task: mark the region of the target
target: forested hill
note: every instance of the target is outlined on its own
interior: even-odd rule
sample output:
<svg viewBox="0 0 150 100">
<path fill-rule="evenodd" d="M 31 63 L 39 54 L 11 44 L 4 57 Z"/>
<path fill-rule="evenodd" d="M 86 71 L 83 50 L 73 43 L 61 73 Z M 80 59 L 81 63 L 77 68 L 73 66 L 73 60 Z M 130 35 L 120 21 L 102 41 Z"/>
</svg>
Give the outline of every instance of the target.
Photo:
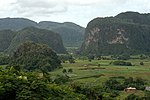
<svg viewBox="0 0 150 100">
<path fill-rule="evenodd" d="M 42 28 L 54 31 L 54 32 L 58 33 L 62 36 L 63 42 L 66 47 L 70 46 L 73 47 L 71 46 L 75 47 L 73 46 L 79 47 L 82 43 L 84 38 L 84 34 L 85 28 L 82 27 L 76 24 L 70 22 L 60 23 L 53 22 L 47 21 L 43 21 L 39 23 L 38 26 L 40 28 Z"/>
<path fill-rule="evenodd" d="M 11 41 L 14 37 L 16 33 L 10 30 L 1 30 L 0 33 L 0 52 L 2 52 L 8 48 L 11 43 Z"/>
<path fill-rule="evenodd" d="M 142 14 L 135 12 L 126 12 L 124 13 L 118 14 L 118 15 L 114 17 L 96 18 L 89 22 L 86 28 L 85 33 L 85 37 L 83 45 L 82 43 L 81 52 L 83 54 L 94 54 L 98 55 L 121 54 L 130 54 L 149 53 L 150 51 L 150 24 L 149 22 L 150 18 L 150 14 Z"/>
<path fill-rule="evenodd" d="M 8 29 L 13 30 L 18 30 L 22 29 L 26 27 L 35 26 L 37 25 L 37 23 L 31 20 L 24 18 L 0 18 L 0 30 Z"/>
<path fill-rule="evenodd" d="M 66 22 L 62 23 L 47 21 L 42 21 L 38 23 L 34 21 L 28 19 L 22 18 L 1 18 L 0 21 L 0 30 L 8 29 L 13 30 L 18 30 L 16 31 L 23 29 L 23 28 L 32 26 L 43 29 L 47 29 L 55 32 L 61 35 L 63 42 L 65 46 L 74 46 L 72 47 L 76 46 L 78 47 L 82 44 L 84 37 L 84 30 L 86 29 L 74 23 L 70 22 Z"/>
<path fill-rule="evenodd" d="M 145 14 L 141 14 L 137 12 L 123 12 L 125 13 L 121 13 L 114 17 L 125 20 L 129 22 L 140 24 L 150 25 L 150 13 Z"/>
<path fill-rule="evenodd" d="M 46 44 L 47 45 L 57 52 L 58 53 L 66 53 L 66 51 L 63 45 L 62 39 L 61 39 L 60 35 L 51 31 L 43 29 L 41 29 L 33 27 L 29 27 L 25 28 L 19 31 L 15 32 L 7 31 L 3 31 L 3 35 L 0 34 L 2 39 L 1 40 L 2 42 L 0 43 L 1 47 L 2 51 L 4 50 L 9 53 L 11 53 L 16 50 L 18 46 L 27 41 L 32 41 L 36 43 Z M 6 47 L 2 46 L 5 45 Z M 8 35 L 9 37 L 6 36 Z M 4 40 L 5 39 L 7 40 Z M 5 43 L 6 42 L 8 43 Z"/>
</svg>

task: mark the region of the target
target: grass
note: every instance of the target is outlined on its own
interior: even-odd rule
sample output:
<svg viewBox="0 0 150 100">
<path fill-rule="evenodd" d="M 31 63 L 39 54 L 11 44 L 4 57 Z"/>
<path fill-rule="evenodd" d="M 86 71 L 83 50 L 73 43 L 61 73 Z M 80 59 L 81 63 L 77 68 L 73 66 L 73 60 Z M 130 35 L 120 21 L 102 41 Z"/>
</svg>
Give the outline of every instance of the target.
<svg viewBox="0 0 150 100">
<path fill-rule="evenodd" d="M 86 83 L 94 83 L 101 86 L 103 83 L 111 77 L 116 77 L 121 76 L 126 77 L 130 77 L 137 78 L 135 77 L 141 78 L 147 81 L 147 86 L 150 86 L 150 77 L 149 79 L 150 73 L 150 60 L 146 59 L 145 60 L 135 59 L 130 59 L 132 60 L 127 60 L 127 61 L 132 63 L 135 66 L 115 66 L 109 63 L 113 61 L 114 60 L 93 60 L 90 62 L 87 60 L 76 60 L 75 63 L 69 64 L 71 63 L 62 63 L 63 69 L 58 69 L 50 73 L 53 75 L 62 74 L 62 70 L 64 69 L 68 69 L 67 70 L 71 68 L 73 70 L 73 74 L 76 74 L 71 77 L 71 80 L 75 82 Z M 119 100 L 119 98 L 124 98 L 131 93 L 126 93 L 123 91 L 121 91 L 120 94 L 120 96 L 116 98 Z M 142 91 L 136 91 L 135 94 L 138 95 L 142 96 L 145 93 Z M 140 62 L 144 62 L 144 65 L 140 65 Z M 101 64 L 100 65 L 100 66 L 97 65 Z"/>
<path fill-rule="evenodd" d="M 149 84 L 150 82 L 150 78 L 149 80 L 150 73 L 150 69 L 149 64 L 150 66 L 150 61 L 144 60 L 142 60 L 144 63 L 145 64 L 141 66 L 139 63 L 140 61 L 136 59 L 132 59 L 128 61 L 133 63 L 132 64 L 135 66 L 115 66 L 110 64 L 111 61 L 112 63 L 112 60 L 93 60 L 90 62 L 87 60 L 76 60 L 76 63 L 71 64 L 67 62 L 68 63 L 63 63 L 62 65 L 64 69 L 72 69 L 74 74 L 78 75 L 74 77 L 71 78 L 77 81 L 83 82 L 87 81 L 91 82 L 90 80 L 94 81 L 92 80 L 96 79 L 94 80 L 108 79 L 110 77 L 120 76 L 129 77 L 140 77 L 148 81 Z M 58 69 L 53 72 L 50 73 L 53 75 L 54 75 L 62 73 L 62 69 Z M 102 76 L 97 78 L 93 77 L 98 75 L 104 75 Z M 100 66 L 97 65 L 100 64 Z M 83 78 L 86 77 L 85 79 Z M 87 78 L 88 77 L 90 78 Z"/>
</svg>

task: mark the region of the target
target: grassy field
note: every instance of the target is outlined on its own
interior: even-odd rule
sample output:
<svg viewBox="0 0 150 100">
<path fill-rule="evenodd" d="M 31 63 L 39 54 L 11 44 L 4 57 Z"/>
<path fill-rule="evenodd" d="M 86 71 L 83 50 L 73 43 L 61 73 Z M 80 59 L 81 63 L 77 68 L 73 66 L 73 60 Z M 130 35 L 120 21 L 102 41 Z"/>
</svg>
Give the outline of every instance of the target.
<svg viewBox="0 0 150 100">
<path fill-rule="evenodd" d="M 132 59 L 127 61 L 130 62 L 134 65 L 132 66 L 115 66 L 109 63 L 113 61 L 114 60 L 93 60 L 90 62 L 87 60 L 76 60 L 75 63 L 71 63 L 73 64 L 66 62 L 67 63 L 62 63 L 63 69 L 61 69 L 58 69 L 50 73 L 53 75 L 60 74 L 63 72 L 61 71 L 64 69 L 68 69 L 67 70 L 71 68 L 73 71 L 71 79 L 75 80 L 73 81 L 88 82 L 95 82 L 97 81 L 101 83 L 106 80 L 110 77 L 116 77 L 120 76 L 129 77 L 135 77 L 133 78 L 139 77 L 143 79 L 147 80 L 148 85 L 150 85 L 150 60 L 142 60 Z M 140 65 L 141 60 L 143 63 L 144 61 L 144 65 Z M 97 65 L 100 64 L 100 66 Z"/>
<path fill-rule="evenodd" d="M 90 62 L 87 60 L 76 60 L 74 64 L 73 62 L 72 64 L 68 62 L 64 63 L 62 63 L 63 69 L 59 69 L 55 70 L 56 71 L 51 72 L 52 75 L 63 74 L 62 71 L 64 69 L 68 69 L 67 70 L 71 68 L 73 71 L 73 73 L 68 73 L 68 76 L 69 74 L 71 78 L 70 78 L 73 82 L 86 83 L 93 83 L 101 86 L 103 83 L 111 77 L 114 77 L 123 76 L 127 78 L 130 77 L 137 78 L 141 78 L 147 81 L 147 86 L 150 86 L 150 60 L 146 59 L 142 60 L 138 59 L 130 59 L 125 61 L 131 62 L 133 66 L 114 66 L 113 64 L 109 64 L 114 61 L 112 60 L 93 60 Z M 123 91 L 121 93 L 120 91 L 120 96 L 115 99 L 121 100 L 120 99 L 120 98 L 124 98 L 128 95 L 133 93 L 127 93 Z M 144 92 L 142 91 L 137 91 L 134 93 L 141 96 L 144 95 Z M 143 62 L 144 64 L 145 65 L 140 65 L 140 62 Z"/>
</svg>

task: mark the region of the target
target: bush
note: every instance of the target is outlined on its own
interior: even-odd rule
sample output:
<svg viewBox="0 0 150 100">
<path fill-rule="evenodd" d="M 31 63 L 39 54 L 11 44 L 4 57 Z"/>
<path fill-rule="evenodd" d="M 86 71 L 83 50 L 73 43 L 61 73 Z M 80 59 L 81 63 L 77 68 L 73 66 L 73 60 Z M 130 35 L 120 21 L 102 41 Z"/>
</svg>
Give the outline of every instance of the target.
<svg viewBox="0 0 150 100">
<path fill-rule="evenodd" d="M 132 66 L 131 62 L 119 61 L 114 61 L 113 63 L 114 65 L 125 66 Z"/>
<path fill-rule="evenodd" d="M 64 73 L 67 73 L 67 70 L 65 69 L 64 68 L 62 72 Z"/>
<path fill-rule="evenodd" d="M 10 59 L 10 57 L 8 56 L 0 56 L 0 65 L 5 65 L 9 63 Z"/>
<path fill-rule="evenodd" d="M 75 63 L 75 59 L 71 56 L 73 55 L 60 55 L 59 58 L 61 61 L 61 62 L 66 63 L 64 62 L 69 61 L 69 63 Z"/>
<path fill-rule="evenodd" d="M 74 72 L 73 71 L 71 68 L 67 71 L 70 73 Z"/>
<path fill-rule="evenodd" d="M 144 65 L 144 63 L 142 62 L 140 62 L 140 65 Z"/>
<path fill-rule="evenodd" d="M 88 59 L 90 60 L 94 60 L 95 56 L 90 54 L 89 56 L 88 54 Z"/>
<path fill-rule="evenodd" d="M 69 77 L 66 75 L 56 75 L 58 76 L 54 79 L 54 83 L 59 84 L 63 84 L 69 81 Z"/>
<path fill-rule="evenodd" d="M 140 100 L 139 97 L 139 96 L 132 94 L 128 95 L 125 99 L 126 100 Z"/>
<path fill-rule="evenodd" d="M 26 72 L 22 72 L 16 71 L 20 74 L 18 76 L 14 71 L 16 72 L 14 68 L 13 67 L 9 69 L 0 69 L 0 100 L 87 100 L 85 96 L 85 95 L 78 93 L 74 92 L 74 90 L 70 87 L 69 86 L 54 84 L 50 82 L 52 81 L 48 81 L 50 76 L 49 75 L 45 77 L 44 75 L 42 78 L 38 78 L 40 77 L 36 75 L 40 73 L 34 72 L 36 73 Z M 57 80 L 58 84 L 59 82 L 63 83 L 67 81 L 68 78 L 65 76 L 57 76 Z M 25 79 L 22 78 L 25 77 Z"/>
<path fill-rule="evenodd" d="M 69 59 L 69 63 L 75 63 L 75 61 L 72 57 L 72 59 Z"/>
</svg>

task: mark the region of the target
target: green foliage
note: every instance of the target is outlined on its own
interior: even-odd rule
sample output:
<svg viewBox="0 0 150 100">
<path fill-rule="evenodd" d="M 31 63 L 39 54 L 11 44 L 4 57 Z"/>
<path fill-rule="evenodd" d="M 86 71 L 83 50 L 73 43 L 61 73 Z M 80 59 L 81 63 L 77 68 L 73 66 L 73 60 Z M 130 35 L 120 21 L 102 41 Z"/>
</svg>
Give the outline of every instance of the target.
<svg viewBox="0 0 150 100">
<path fill-rule="evenodd" d="M 115 79 L 111 79 L 107 80 L 104 84 L 104 85 L 106 89 L 118 90 L 122 90 L 126 87 L 125 86 Z"/>
<path fill-rule="evenodd" d="M 8 29 L 13 30 L 19 30 L 26 27 L 32 26 L 36 26 L 37 24 L 37 23 L 31 20 L 23 18 L 1 18 L 0 21 L 0 30 Z"/>
<path fill-rule="evenodd" d="M 90 60 L 94 60 L 95 56 L 91 54 L 89 55 L 88 56 L 89 61 Z"/>
<path fill-rule="evenodd" d="M 54 78 L 54 83 L 59 84 L 64 84 L 69 81 L 69 76 L 68 78 L 67 74 L 63 74 L 65 75 L 57 75 L 55 79 Z"/>
<path fill-rule="evenodd" d="M 150 23 L 148 23 L 150 20 L 150 16 L 149 18 L 150 14 L 141 14 L 137 12 L 123 12 L 125 13 L 121 13 L 116 16 L 116 17 L 130 22 L 135 23 L 141 24 L 150 25 Z"/>
<path fill-rule="evenodd" d="M 77 93 L 74 92 L 73 89 L 67 86 L 65 86 L 53 84 L 49 81 L 49 77 L 48 75 L 44 76 L 41 78 L 38 76 L 36 75 L 39 73 L 30 73 L 18 71 L 12 67 L 11 68 L 3 70 L 4 69 L 0 69 L 0 100 L 86 100 L 86 98 L 84 95 Z"/>
<path fill-rule="evenodd" d="M 2 52 L 8 48 L 11 43 L 11 41 L 14 37 L 15 36 L 15 32 L 14 32 L 10 30 L 1 30 L 0 33 L 0 52 Z"/>
<path fill-rule="evenodd" d="M 150 91 L 145 91 L 145 94 L 143 98 L 145 98 L 145 100 L 149 100 L 150 98 Z"/>
<path fill-rule="evenodd" d="M 64 68 L 62 72 L 64 73 L 67 73 L 67 70 L 65 69 Z"/>
<path fill-rule="evenodd" d="M 0 91 L 0 99 L 3 100 L 31 100 L 47 98 L 49 95 L 47 91 L 49 91 L 46 84 L 41 80 L 40 80 L 36 77 L 34 76 L 36 75 L 25 74 L 27 73 L 20 72 L 16 70 L 12 67 L 9 69 L 1 70 L 0 75 L 0 81 L 1 79 L 0 88 L 1 86 Z"/>
<path fill-rule="evenodd" d="M 39 23 L 39 27 L 50 30 L 52 30 L 52 31 L 57 33 L 60 34 L 63 40 L 64 45 L 67 47 L 78 47 L 82 44 L 84 36 L 84 30 L 85 30 L 84 28 L 80 26 L 70 22 L 60 23 L 45 21 Z"/>
<path fill-rule="evenodd" d="M 130 78 L 125 79 L 124 84 L 126 87 L 134 87 L 138 89 L 139 90 L 144 90 L 145 88 L 145 86 L 144 86 L 146 83 L 143 79 L 139 78 L 133 79 L 132 77 L 128 77 Z"/>
<path fill-rule="evenodd" d="M 25 28 L 21 30 L 16 32 L 16 35 L 11 42 L 10 46 L 7 48 L 6 52 L 10 53 L 10 54 L 18 48 L 21 44 L 26 42 L 28 41 L 32 41 L 36 43 L 46 44 L 47 45 L 57 52 L 58 53 L 66 53 L 66 51 L 63 45 L 62 39 L 61 39 L 60 35 L 48 30 L 36 28 L 34 27 L 29 27 Z"/>
<path fill-rule="evenodd" d="M 125 54 L 123 55 L 115 55 L 111 56 L 112 59 L 125 60 L 127 60 L 131 58 L 130 55 Z"/>
<path fill-rule="evenodd" d="M 93 83 L 86 83 L 82 84 L 78 83 L 72 83 L 72 85 L 71 85 L 75 90 L 76 92 L 82 94 L 87 95 L 85 96 L 89 99 L 87 100 L 115 100 L 115 97 L 119 96 L 119 92 L 114 90 L 109 91 L 105 90 L 106 89 L 102 87 Z"/>
<path fill-rule="evenodd" d="M 74 23 L 69 22 L 61 23 L 54 22 L 48 21 L 42 21 L 38 23 L 35 22 L 31 20 L 23 18 L 1 18 L 0 21 L 0 30 L 8 29 L 17 31 L 27 27 L 31 27 L 32 26 L 43 29 L 52 30 L 52 31 L 57 33 L 60 34 L 63 40 L 64 45 L 67 47 L 69 46 L 70 47 L 78 47 L 82 44 L 84 36 L 84 30 L 86 29 Z M 9 36 L 5 38 L 6 40 L 6 38 L 10 40 L 8 37 L 9 37 Z M 3 43 L 5 42 L 9 42 L 7 41 L 3 41 Z M 5 46 L 4 44 L 3 46 Z"/>
<path fill-rule="evenodd" d="M 114 65 L 125 66 L 132 66 L 131 62 L 119 61 L 114 61 L 113 63 Z"/>
<path fill-rule="evenodd" d="M 25 43 L 19 46 L 19 47 L 14 53 L 11 59 L 10 65 L 18 65 L 22 67 L 22 69 L 29 71 L 42 70 L 40 71 L 46 72 L 54 70 L 54 69 L 59 67 L 61 62 L 60 61 L 58 58 L 58 57 L 55 52 L 46 45 L 37 44 L 32 42 L 25 42 Z"/>
<path fill-rule="evenodd" d="M 60 54 L 59 59 L 63 62 L 69 61 L 69 63 L 75 63 L 75 60 L 72 55 L 61 55 Z"/>
<path fill-rule="evenodd" d="M 7 65 L 9 63 L 10 59 L 11 58 L 7 55 L 2 55 L 4 56 L 0 56 L 0 65 Z"/>
<path fill-rule="evenodd" d="M 134 87 L 139 90 L 144 90 L 145 88 L 144 84 L 145 85 L 146 84 L 144 80 L 140 78 L 136 78 L 134 79 L 131 77 L 127 78 L 117 77 L 119 78 L 115 77 L 117 78 L 111 78 L 104 83 L 104 86 L 106 90 L 123 90 L 128 87 Z M 121 79 L 121 81 L 117 80 L 120 79 Z"/>
<path fill-rule="evenodd" d="M 139 96 L 132 94 L 128 95 L 125 99 L 126 100 L 141 100 L 139 97 Z"/>
<path fill-rule="evenodd" d="M 68 72 L 71 73 L 74 71 L 70 68 L 69 70 L 68 68 Z"/>
<path fill-rule="evenodd" d="M 69 59 L 69 63 L 75 63 L 75 60 L 73 59 Z"/>
<path fill-rule="evenodd" d="M 144 63 L 142 62 L 140 62 L 140 65 L 144 65 Z"/>
<path fill-rule="evenodd" d="M 81 54 L 86 55 L 91 54 L 100 55 L 98 54 L 105 55 L 117 55 L 128 54 L 128 55 L 132 54 L 136 54 L 149 53 L 150 51 L 150 46 L 148 37 L 150 37 L 150 33 L 149 35 L 150 29 L 150 24 L 145 20 L 150 20 L 149 14 L 141 14 L 132 12 L 130 13 L 122 13 L 119 15 L 115 17 L 111 17 L 99 18 L 101 17 L 96 18 L 89 22 L 86 28 L 85 33 L 85 37 L 84 42 L 81 47 Z"/>
<path fill-rule="evenodd" d="M 96 87 L 91 84 L 86 84 L 72 83 L 71 87 L 72 85 L 72 87 L 75 91 L 75 92 L 86 95 L 86 96 L 88 99 L 89 100 L 97 100 L 95 99 L 99 100 L 100 99 L 101 100 L 103 97 L 103 93 L 101 93 L 101 87 Z"/>
</svg>

